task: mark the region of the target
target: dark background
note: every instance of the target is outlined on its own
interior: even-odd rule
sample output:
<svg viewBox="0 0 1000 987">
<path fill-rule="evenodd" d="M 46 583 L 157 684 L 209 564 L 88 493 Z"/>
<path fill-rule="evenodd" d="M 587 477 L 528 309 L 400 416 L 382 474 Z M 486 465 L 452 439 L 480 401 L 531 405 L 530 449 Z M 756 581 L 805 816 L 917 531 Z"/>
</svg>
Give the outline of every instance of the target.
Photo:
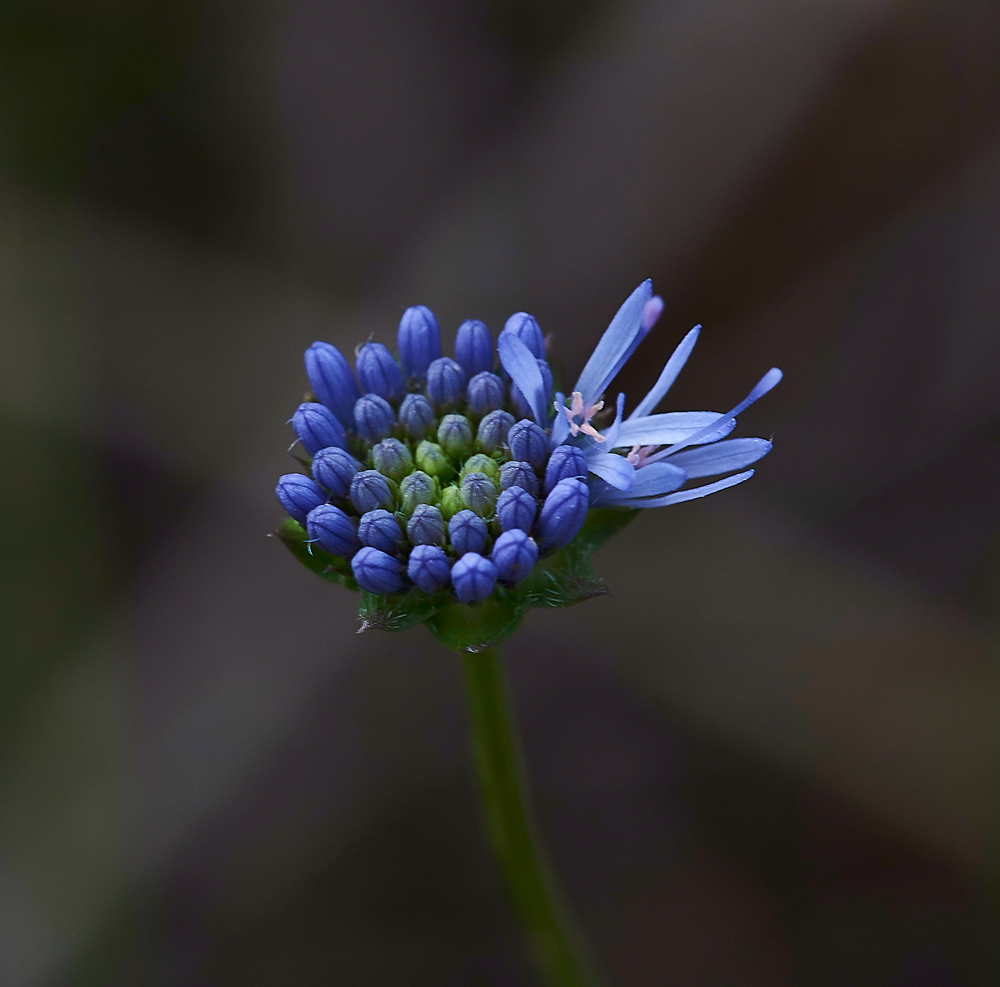
<svg viewBox="0 0 1000 987">
<path fill-rule="evenodd" d="M 281 518 L 272 484 L 289 467 L 287 418 L 305 388 L 300 352 L 316 337 L 348 349 L 371 333 L 391 344 L 402 305 L 424 302 L 436 310 L 448 339 L 461 318 L 482 316 L 496 332 L 512 310 L 532 310 L 574 375 L 622 299 L 647 275 L 667 302 L 663 319 L 621 379 L 634 404 L 691 323 L 705 324 L 702 341 L 671 396 L 670 408 L 729 408 L 771 364 L 785 369 L 785 382 L 742 419 L 742 434 L 774 435 L 775 448 L 751 483 L 708 500 L 645 514 L 596 557 L 614 595 L 572 610 L 532 613 L 506 654 L 542 827 L 579 918 L 612 984 L 730 987 L 995 985 L 1000 977 L 998 768 L 1000 764 L 1000 337 L 1000 7 L 990 0 L 510 0 L 6 2 L 0 15 L 0 500 L 3 521 L 0 791 L 0 978 L 5 986 L 526 985 L 534 983 L 478 827 L 457 662 L 424 631 L 356 637 L 356 598 L 316 580 L 266 535 Z"/>
</svg>

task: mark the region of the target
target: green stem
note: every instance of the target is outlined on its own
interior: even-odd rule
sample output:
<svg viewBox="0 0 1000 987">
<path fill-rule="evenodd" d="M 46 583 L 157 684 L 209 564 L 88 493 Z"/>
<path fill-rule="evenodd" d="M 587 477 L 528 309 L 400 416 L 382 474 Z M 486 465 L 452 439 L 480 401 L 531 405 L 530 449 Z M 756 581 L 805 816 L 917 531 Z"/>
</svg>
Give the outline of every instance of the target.
<svg viewBox="0 0 1000 987">
<path fill-rule="evenodd" d="M 597 979 L 583 957 L 579 939 L 561 903 L 551 872 L 534 830 L 527 797 L 520 746 L 515 725 L 510 714 L 506 685 L 498 647 L 462 655 L 469 706 L 474 759 L 480 785 L 486 823 L 494 854 L 530 942 L 534 956 L 547 984 L 557 987 L 596 987 Z"/>
</svg>

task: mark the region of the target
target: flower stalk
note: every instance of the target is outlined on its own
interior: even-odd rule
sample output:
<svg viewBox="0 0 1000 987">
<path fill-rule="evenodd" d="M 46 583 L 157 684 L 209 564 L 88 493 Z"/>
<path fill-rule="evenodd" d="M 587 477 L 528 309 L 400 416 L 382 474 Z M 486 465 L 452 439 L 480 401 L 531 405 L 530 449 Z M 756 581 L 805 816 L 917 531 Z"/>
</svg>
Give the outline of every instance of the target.
<svg viewBox="0 0 1000 987">
<path fill-rule="evenodd" d="M 521 747 L 510 707 L 499 647 L 493 647 L 474 653 L 461 654 L 468 701 L 473 756 L 479 783 L 487 833 L 510 897 L 530 943 L 532 954 L 545 983 L 551 987 L 597 987 L 598 981 L 560 897 L 534 825 L 527 795 Z"/>
</svg>

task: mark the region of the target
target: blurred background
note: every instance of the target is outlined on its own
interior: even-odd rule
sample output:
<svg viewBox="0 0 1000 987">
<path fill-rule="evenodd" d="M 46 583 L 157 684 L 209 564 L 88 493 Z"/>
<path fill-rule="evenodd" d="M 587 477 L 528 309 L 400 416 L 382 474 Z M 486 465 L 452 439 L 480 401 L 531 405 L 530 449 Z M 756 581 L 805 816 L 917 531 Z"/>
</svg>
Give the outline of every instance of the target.
<svg viewBox="0 0 1000 987">
<path fill-rule="evenodd" d="M 391 345 L 402 307 L 423 302 L 436 310 L 447 338 L 470 315 L 498 330 L 511 311 L 531 310 L 574 376 L 621 301 L 647 275 L 667 302 L 659 325 L 621 379 L 634 404 L 692 323 L 706 328 L 668 407 L 727 409 L 773 364 L 786 370 L 783 384 L 741 419 L 741 433 L 776 440 L 752 483 L 706 500 L 646 514 L 595 557 L 614 594 L 569 611 L 533 612 L 506 653 L 541 825 L 582 926 L 614 986 L 988 985 L 1000 980 L 1000 667 L 1000 8 L 991 0 L 173 0 L 7 0 L 0 15 L 0 503 L 4 520 L 0 692 L 0 980 L 6 986 L 532 985 L 533 980 L 478 825 L 457 662 L 424 631 L 355 636 L 357 598 L 315 579 L 267 534 L 281 519 L 273 482 L 290 467 L 286 420 L 306 387 L 300 352 L 317 337 L 348 350 L 371 334 Z"/>
</svg>

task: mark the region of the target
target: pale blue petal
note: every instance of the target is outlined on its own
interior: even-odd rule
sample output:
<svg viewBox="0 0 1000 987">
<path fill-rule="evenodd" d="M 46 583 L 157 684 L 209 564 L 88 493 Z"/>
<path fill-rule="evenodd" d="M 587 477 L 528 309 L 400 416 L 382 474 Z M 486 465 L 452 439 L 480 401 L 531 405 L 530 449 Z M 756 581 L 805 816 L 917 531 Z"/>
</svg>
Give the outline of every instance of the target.
<svg viewBox="0 0 1000 987">
<path fill-rule="evenodd" d="M 683 451 L 669 458 L 669 462 L 683 468 L 690 478 L 705 477 L 742 469 L 757 461 L 771 451 L 772 443 L 761 438 L 737 438 Z M 640 476 L 647 469 L 659 463 L 652 463 L 639 471 Z"/>
<path fill-rule="evenodd" d="M 743 472 L 709 484 L 668 494 L 661 497 L 631 499 L 615 502 L 619 506 L 639 508 L 647 508 L 667 506 L 703 497 L 717 492 L 745 481 L 754 475 L 754 469 Z"/>
<path fill-rule="evenodd" d="M 782 372 L 777 368 L 771 368 L 758 382 L 747 396 L 737 405 L 726 414 L 726 418 L 733 418 L 771 390 L 782 378 Z M 708 435 L 710 428 L 705 428 L 686 439 L 681 441 L 673 448 L 668 451 L 668 455 L 673 455 L 689 445 L 704 443 L 716 440 Z"/>
<path fill-rule="evenodd" d="M 684 470 L 665 463 L 654 463 L 636 470 L 633 484 L 630 490 L 608 489 L 602 492 L 600 502 L 608 505 L 630 503 L 639 498 L 658 497 L 678 489 L 688 478 Z"/>
<path fill-rule="evenodd" d="M 544 384 L 536 359 L 526 345 L 512 333 L 501 333 L 497 343 L 497 347 L 501 363 L 528 403 L 537 423 L 545 428 L 548 420 Z"/>
<path fill-rule="evenodd" d="M 550 446 L 553 448 L 564 443 L 569 435 L 569 422 L 562 410 L 565 406 L 565 396 L 560 392 L 555 395 L 554 403 L 555 411 L 555 419 L 552 426 L 550 438 Z"/>
<path fill-rule="evenodd" d="M 622 422 L 625 399 L 624 393 L 619 393 L 616 406 L 616 416 L 612 425 L 601 433 L 605 440 L 604 447 L 609 450 L 615 448 L 618 444 L 618 437 Z"/>
<path fill-rule="evenodd" d="M 709 433 L 698 441 L 703 442 L 717 441 L 727 436 L 735 427 L 735 420 L 715 412 L 669 412 L 626 421 L 622 423 L 615 445 L 621 448 L 630 447 L 634 445 L 664 445 L 682 442 L 708 427 Z"/>
<path fill-rule="evenodd" d="M 688 332 L 669 358 L 655 385 L 633 412 L 629 415 L 629 420 L 646 416 L 653 412 L 669 390 L 687 361 L 697 341 L 702 326 L 698 325 Z"/>
<path fill-rule="evenodd" d="M 585 450 L 589 472 L 598 476 L 614 487 L 620 490 L 629 490 L 633 483 L 635 475 L 634 467 L 624 457 L 603 452 L 593 451 L 592 448 Z"/>
<path fill-rule="evenodd" d="M 652 282 L 648 279 L 637 287 L 617 312 L 581 373 L 575 389 L 581 393 L 586 407 L 591 406 L 604 392 L 640 340 L 643 332 L 643 313 L 646 303 L 652 298 Z"/>
</svg>

